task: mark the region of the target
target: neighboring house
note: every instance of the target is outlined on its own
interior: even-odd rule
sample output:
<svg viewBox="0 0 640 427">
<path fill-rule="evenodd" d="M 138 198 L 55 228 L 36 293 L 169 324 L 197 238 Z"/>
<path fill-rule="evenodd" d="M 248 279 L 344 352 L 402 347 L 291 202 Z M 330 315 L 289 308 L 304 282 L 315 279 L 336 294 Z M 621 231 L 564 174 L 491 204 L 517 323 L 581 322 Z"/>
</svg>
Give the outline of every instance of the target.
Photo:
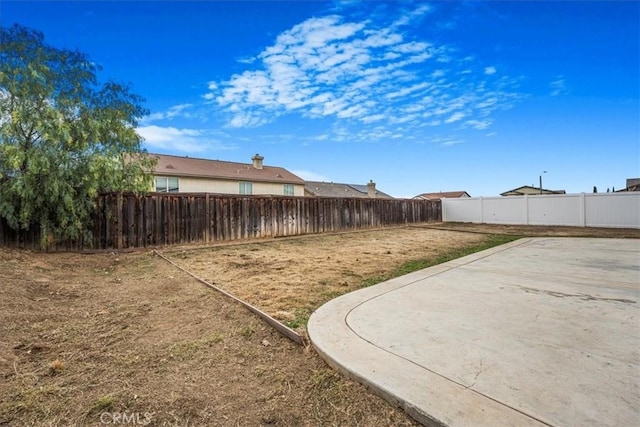
<svg viewBox="0 0 640 427">
<path fill-rule="evenodd" d="M 371 180 L 368 184 L 364 185 L 327 182 L 323 182 L 309 181 L 305 182 L 305 195 L 312 197 L 350 198 L 393 198 L 392 196 L 376 189 L 376 184 Z"/>
<path fill-rule="evenodd" d="M 539 187 L 527 186 L 523 186 L 512 190 L 510 190 L 500 194 L 502 196 L 518 196 L 525 195 L 556 194 L 566 194 L 565 190 L 554 190 L 542 189 Z"/>
<path fill-rule="evenodd" d="M 618 192 L 635 191 L 640 191 L 640 178 L 630 178 L 626 180 L 626 188 L 621 190 L 616 191 Z"/>
<path fill-rule="evenodd" d="M 150 156 L 157 159 L 157 163 L 154 173 L 154 191 L 161 192 L 203 192 L 224 194 L 304 196 L 304 180 L 283 168 L 263 165 L 263 157 L 257 154 L 251 158 L 252 163 L 248 164 L 168 155 L 150 154 Z"/>
<path fill-rule="evenodd" d="M 414 199 L 431 200 L 440 200 L 443 198 L 467 198 L 472 197 L 465 191 L 452 191 L 448 192 L 426 193 L 425 192 L 412 198 Z"/>
</svg>

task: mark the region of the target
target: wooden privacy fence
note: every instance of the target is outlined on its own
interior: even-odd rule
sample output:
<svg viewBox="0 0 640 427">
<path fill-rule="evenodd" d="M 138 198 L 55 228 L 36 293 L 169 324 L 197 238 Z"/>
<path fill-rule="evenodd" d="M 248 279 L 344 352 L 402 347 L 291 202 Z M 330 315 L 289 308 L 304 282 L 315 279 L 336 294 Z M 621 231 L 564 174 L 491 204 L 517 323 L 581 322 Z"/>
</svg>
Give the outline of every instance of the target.
<svg viewBox="0 0 640 427">
<path fill-rule="evenodd" d="M 224 241 L 263 237 L 277 237 L 377 227 L 442 220 L 440 202 L 417 200 L 385 199 L 325 198 L 256 196 L 237 196 L 206 194 L 165 194 L 141 195 L 104 194 L 100 196 L 94 238 L 96 247 L 122 249 L 126 248 L 203 242 Z"/>
<path fill-rule="evenodd" d="M 257 196 L 239 196 L 202 193 L 151 193 L 143 195 L 109 193 L 99 195 L 93 230 L 93 241 L 90 246 L 82 242 L 66 243 L 56 242 L 56 249 L 118 249 L 191 243 L 223 241 L 264 237 L 276 237 L 359 229 L 416 223 L 441 221 L 441 205 L 439 201 L 404 199 L 315 198 L 307 197 Z M 38 239 L 23 233 L 23 237 L 5 234 L 7 229 L 0 220 L 0 244 L 14 246 L 37 247 Z"/>
</svg>

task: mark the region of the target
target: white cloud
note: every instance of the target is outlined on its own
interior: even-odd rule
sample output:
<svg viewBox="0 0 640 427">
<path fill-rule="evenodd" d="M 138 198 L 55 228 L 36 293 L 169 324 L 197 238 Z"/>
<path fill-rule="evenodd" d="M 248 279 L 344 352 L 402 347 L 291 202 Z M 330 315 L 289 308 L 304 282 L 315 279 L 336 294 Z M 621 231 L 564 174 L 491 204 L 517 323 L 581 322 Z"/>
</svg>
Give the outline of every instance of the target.
<svg viewBox="0 0 640 427">
<path fill-rule="evenodd" d="M 145 138 L 146 142 L 153 144 L 161 144 L 173 140 L 177 137 L 196 137 L 202 134 L 200 131 L 191 129 L 179 129 L 172 127 L 161 127 L 152 125 L 150 126 L 139 127 L 137 130 L 140 135 Z"/>
<path fill-rule="evenodd" d="M 248 57 L 250 58 L 241 58 L 237 59 L 237 62 L 244 64 L 251 64 L 255 62 L 256 58 L 252 57 Z"/>
<path fill-rule="evenodd" d="M 310 171 L 302 170 L 291 170 L 292 173 L 306 181 L 316 181 L 331 182 L 331 180 L 327 177 L 318 173 Z"/>
<path fill-rule="evenodd" d="M 567 93 L 566 92 L 566 83 L 564 78 L 561 75 L 551 82 L 549 86 L 551 89 L 551 95 L 556 96 Z"/>
<path fill-rule="evenodd" d="M 497 70 L 496 67 L 490 66 L 489 67 L 485 67 L 484 72 L 485 75 L 491 75 L 496 74 Z"/>
<path fill-rule="evenodd" d="M 372 115 L 365 115 L 365 116 L 361 118 L 361 121 L 366 124 L 377 122 L 384 120 L 387 117 L 383 114 L 376 114 Z"/>
<path fill-rule="evenodd" d="M 464 122 L 465 126 L 475 128 L 473 129 L 482 130 L 489 128 L 491 126 L 492 122 L 491 120 L 477 120 L 473 119 L 475 120 L 468 120 Z"/>
<path fill-rule="evenodd" d="M 363 20 L 350 20 L 338 14 L 311 18 L 278 35 L 273 44 L 255 56 L 252 67 L 231 76 L 227 80 L 209 83 L 204 99 L 217 105 L 227 117 L 226 124 L 231 127 L 254 127 L 264 125 L 292 113 L 311 119 L 327 118 L 342 124 L 343 133 L 334 128 L 333 138 L 390 138 L 411 134 L 414 130 L 438 126 L 452 126 L 465 118 L 464 127 L 482 130 L 491 125 L 490 115 L 497 109 L 506 108 L 520 96 L 514 91 L 515 85 L 507 76 L 489 79 L 485 78 L 497 73 L 496 67 L 477 65 L 479 59 L 461 54 L 451 47 L 412 37 L 411 27 L 416 19 L 426 16 L 431 6 L 422 5 L 398 17 L 386 17 L 390 23 L 385 24 L 377 17 L 370 16 Z M 355 137 L 351 128 L 362 125 L 376 127 L 357 132 Z"/>
<path fill-rule="evenodd" d="M 432 10 L 431 6 L 427 4 L 423 4 L 416 8 L 416 9 L 405 14 L 396 20 L 393 24 L 394 27 L 407 25 L 413 21 L 423 16 Z"/>
<path fill-rule="evenodd" d="M 464 113 L 460 112 L 456 112 L 444 121 L 446 122 L 444 123 L 453 123 L 459 121 L 466 116 Z"/>
<path fill-rule="evenodd" d="M 170 120 L 174 118 L 179 117 L 191 118 L 192 114 L 187 111 L 188 110 L 195 106 L 189 103 L 185 103 L 170 107 L 167 111 L 161 112 L 156 112 L 152 113 L 145 117 L 140 121 L 143 123 L 147 123 L 155 121 L 164 120 Z"/>
<path fill-rule="evenodd" d="M 441 143 L 441 145 L 446 146 L 450 146 L 455 145 L 462 144 L 465 142 L 462 140 L 458 139 L 454 139 L 452 138 Z"/>
<path fill-rule="evenodd" d="M 464 143 L 465 142 L 461 139 L 454 136 L 435 136 L 429 139 L 430 142 L 439 145 L 446 146 L 450 146 Z"/>
<path fill-rule="evenodd" d="M 137 133 L 144 138 L 144 144 L 150 151 L 159 150 L 168 150 L 189 153 L 199 153 L 211 149 L 222 150 L 236 148 L 232 145 L 226 145 L 211 136 L 208 131 L 193 129 L 180 129 L 173 127 L 164 127 L 152 125 L 137 127 Z"/>
</svg>

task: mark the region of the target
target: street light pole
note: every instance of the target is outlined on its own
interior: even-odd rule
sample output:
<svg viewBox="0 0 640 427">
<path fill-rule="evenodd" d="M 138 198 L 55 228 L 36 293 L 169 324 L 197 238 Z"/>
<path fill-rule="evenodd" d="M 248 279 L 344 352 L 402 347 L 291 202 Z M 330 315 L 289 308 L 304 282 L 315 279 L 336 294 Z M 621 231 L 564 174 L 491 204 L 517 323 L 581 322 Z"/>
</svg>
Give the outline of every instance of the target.
<svg viewBox="0 0 640 427">
<path fill-rule="evenodd" d="M 543 192 L 542 185 L 542 174 L 544 174 L 548 172 L 546 171 L 542 171 L 542 172 L 539 176 L 539 186 L 540 194 L 544 193 Z"/>
</svg>

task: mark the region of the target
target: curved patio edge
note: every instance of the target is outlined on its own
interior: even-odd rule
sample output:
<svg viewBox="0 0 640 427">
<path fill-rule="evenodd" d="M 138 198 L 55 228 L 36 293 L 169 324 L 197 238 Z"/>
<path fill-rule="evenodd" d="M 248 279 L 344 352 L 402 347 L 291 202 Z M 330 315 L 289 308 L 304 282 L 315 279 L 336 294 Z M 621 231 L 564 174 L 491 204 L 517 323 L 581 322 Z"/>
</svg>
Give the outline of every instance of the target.
<svg viewBox="0 0 640 427">
<path fill-rule="evenodd" d="M 308 333 L 312 344 L 321 357 L 333 368 L 352 379 L 361 383 L 396 407 L 402 408 L 408 415 L 425 426 L 494 425 L 498 419 L 501 425 L 538 426 L 547 424 L 502 404 L 410 360 L 362 338 L 349 326 L 349 314 L 356 308 L 376 300 L 380 296 L 391 293 L 417 282 L 533 240 L 522 239 L 419 271 L 341 296 L 323 305 L 312 314 L 308 322 Z M 381 309 L 380 315 L 385 316 Z"/>
</svg>

